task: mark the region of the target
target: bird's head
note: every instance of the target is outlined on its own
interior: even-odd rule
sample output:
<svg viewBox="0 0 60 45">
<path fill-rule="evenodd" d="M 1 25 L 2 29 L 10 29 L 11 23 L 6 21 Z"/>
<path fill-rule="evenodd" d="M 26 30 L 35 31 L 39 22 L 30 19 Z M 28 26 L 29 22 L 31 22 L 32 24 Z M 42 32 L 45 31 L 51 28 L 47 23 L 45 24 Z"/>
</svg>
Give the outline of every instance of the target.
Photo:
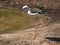
<svg viewBox="0 0 60 45">
<path fill-rule="evenodd" d="M 26 5 L 22 7 L 22 11 L 23 9 L 27 9 L 30 8 Z"/>
<path fill-rule="evenodd" d="M 28 12 L 29 8 L 30 10 L 29 6 L 25 5 L 22 7 L 22 9 L 24 12 Z"/>
</svg>

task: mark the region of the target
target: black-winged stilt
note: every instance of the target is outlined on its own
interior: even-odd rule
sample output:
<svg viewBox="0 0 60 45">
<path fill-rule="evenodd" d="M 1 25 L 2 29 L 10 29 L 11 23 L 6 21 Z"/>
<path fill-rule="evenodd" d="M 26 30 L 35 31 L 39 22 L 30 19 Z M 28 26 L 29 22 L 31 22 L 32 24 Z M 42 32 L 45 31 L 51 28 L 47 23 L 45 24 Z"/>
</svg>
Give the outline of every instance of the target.
<svg viewBox="0 0 60 45">
<path fill-rule="evenodd" d="M 29 15 L 35 15 L 47 13 L 44 11 L 46 10 L 42 10 L 38 8 L 33 8 L 33 9 L 26 5 L 22 7 L 22 10 L 26 10 L 24 11 Z"/>
<path fill-rule="evenodd" d="M 40 17 L 37 15 L 42 15 L 46 12 L 45 11 L 38 8 L 33 8 L 33 9 L 26 5 L 22 7 L 22 10 L 26 10 L 25 11 L 28 15 L 32 15 L 30 16 L 36 15 L 36 19 L 37 17 L 36 22 Z M 36 34 L 35 35 L 33 39 L 37 39 L 36 38 L 38 34 L 39 33 L 36 33 L 38 31 L 37 28 L 35 32 Z M 45 25 L 44 22 L 40 20 L 41 25 L 42 23 L 41 27 Z M 37 24 L 36 25 L 37 27 Z"/>
</svg>

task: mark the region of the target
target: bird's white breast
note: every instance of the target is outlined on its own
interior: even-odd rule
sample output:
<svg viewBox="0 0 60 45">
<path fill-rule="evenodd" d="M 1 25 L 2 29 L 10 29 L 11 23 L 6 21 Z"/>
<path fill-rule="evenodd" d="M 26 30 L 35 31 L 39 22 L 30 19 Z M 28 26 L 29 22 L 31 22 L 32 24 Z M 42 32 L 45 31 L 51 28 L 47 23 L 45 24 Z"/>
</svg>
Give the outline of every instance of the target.
<svg viewBox="0 0 60 45">
<path fill-rule="evenodd" d="M 37 15 L 39 13 L 31 13 L 31 11 L 27 11 L 29 12 L 26 14 L 33 15 Z"/>
</svg>

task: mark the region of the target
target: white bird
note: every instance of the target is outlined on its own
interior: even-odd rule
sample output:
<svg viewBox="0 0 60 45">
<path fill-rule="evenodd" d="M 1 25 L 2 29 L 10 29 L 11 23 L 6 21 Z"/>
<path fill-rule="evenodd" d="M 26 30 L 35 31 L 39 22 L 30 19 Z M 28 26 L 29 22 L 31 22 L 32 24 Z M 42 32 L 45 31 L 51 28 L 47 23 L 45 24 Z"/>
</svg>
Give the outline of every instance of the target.
<svg viewBox="0 0 60 45">
<path fill-rule="evenodd" d="M 26 10 L 25 11 L 28 15 L 32 15 L 43 14 L 45 13 L 45 11 L 38 8 L 33 8 L 33 9 L 26 5 L 22 7 L 22 10 Z"/>
</svg>

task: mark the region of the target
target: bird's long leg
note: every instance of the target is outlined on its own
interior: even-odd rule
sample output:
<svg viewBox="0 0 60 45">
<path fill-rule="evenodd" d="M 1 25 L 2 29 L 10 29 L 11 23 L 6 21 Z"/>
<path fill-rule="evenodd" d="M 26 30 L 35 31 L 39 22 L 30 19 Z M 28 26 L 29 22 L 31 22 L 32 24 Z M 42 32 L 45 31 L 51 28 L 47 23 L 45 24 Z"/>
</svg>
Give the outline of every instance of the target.
<svg viewBox="0 0 60 45">
<path fill-rule="evenodd" d="M 33 38 L 34 41 L 37 37 L 38 33 L 37 30 L 38 32 L 38 26 L 37 28 L 38 24 L 36 23 L 36 27 L 35 34 Z M 39 20 L 39 16 L 36 16 L 36 20 L 35 21 L 37 22 Z"/>
<path fill-rule="evenodd" d="M 35 40 L 37 38 L 38 32 L 39 29 L 37 28 L 41 28 L 45 26 L 45 23 L 41 20 L 38 19 L 40 19 L 40 17 L 38 16 L 36 16 L 36 22 L 39 20 L 40 21 L 38 22 L 42 24 L 40 24 L 36 23 L 36 26 L 35 34 L 33 40 Z M 39 25 L 40 25 L 40 26 L 39 27 Z"/>
</svg>

